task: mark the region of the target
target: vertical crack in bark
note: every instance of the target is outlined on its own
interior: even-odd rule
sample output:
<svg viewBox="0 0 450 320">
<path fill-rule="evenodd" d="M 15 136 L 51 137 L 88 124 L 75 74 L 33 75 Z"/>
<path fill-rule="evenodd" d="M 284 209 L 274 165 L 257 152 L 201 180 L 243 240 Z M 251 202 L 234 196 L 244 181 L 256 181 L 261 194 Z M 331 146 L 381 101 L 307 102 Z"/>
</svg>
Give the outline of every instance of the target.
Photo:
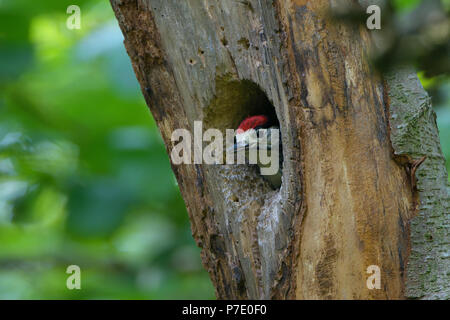
<svg viewBox="0 0 450 320">
<path fill-rule="evenodd" d="M 406 297 L 414 299 L 450 299 L 450 283 L 448 273 L 450 269 L 450 261 L 449 257 L 450 247 L 448 240 L 450 227 L 449 219 L 450 215 L 450 197 L 448 183 L 448 176 L 445 166 L 445 162 L 440 145 L 438 130 L 435 120 L 435 114 L 431 105 L 430 99 L 421 85 L 416 73 L 411 69 L 397 69 L 386 75 L 391 111 L 390 117 L 391 139 L 397 158 L 408 168 L 411 179 L 410 184 L 416 194 L 416 214 L 411 221 L 411 252 L 407 263 L 406 276 Z"/>
</svg>

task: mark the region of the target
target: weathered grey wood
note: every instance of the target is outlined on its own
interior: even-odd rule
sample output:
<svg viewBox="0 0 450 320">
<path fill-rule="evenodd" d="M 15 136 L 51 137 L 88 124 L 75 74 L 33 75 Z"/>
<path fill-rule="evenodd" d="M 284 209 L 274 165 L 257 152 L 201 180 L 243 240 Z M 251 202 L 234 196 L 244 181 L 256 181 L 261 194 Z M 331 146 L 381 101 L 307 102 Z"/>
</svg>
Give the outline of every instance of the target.
<svg viewBox="0 0 450 320">
<path fill-rule="evenodd" d="M 275 107 L 282 128 L 291 128 L 287 106 L 288 94 L 282 86 L 285 79 L 280 72 L 283 67 L 280 56 L 279 22 L 275 18 L 275 12 L 271 1 L 253 1 L 251 6 L 245 1 L 207 1 L 151 0 L 134 2 L 139 11 L 150 13 L 161 39 L 161 49 L 166 53 L 164 67 L 172 75 L 186 114 L 184 128 L 193 128 L 193 121 L 202 120 L 205 125 L 221 129 L 235 128 L 247 113 L 260 106 L 248 106 L 249 95 L 256 95 L 262 89 Z M 217 292 L 218 297 L 239 298 L 269 298 L 273 284 L 280 270 L 280 262 L 287 252 L 292 234 L 291 228 L 292 218 L 299 206 L 300 182 L 293 176 L 284 175 L 285 182 L 280 193 L 272 191 L 268 183 L 261 179 L 254 168 L 243 166 L 237 170 L 235 166 L 203 166 L 196 169 L 206 185 L 201 187 L 208 190 L 208 217 L 217 230 L 205 244 L 203 254 L 209 257 L 204 261 L 211 274 L 219 272 L 221 268 L 231 267 L 233 280 L 225 284 L 230 292 Z M 289 172 L 292 162 L 299 158 L 294 139 L 286 139 L 290 134 L 287 129 L 283 129 L 283 142 L 285 146 L 285 172 Z M 124 31 L 124 25 L 134 28 L 124 16 L 121 6 L 133 1 L 111 1 Z M 153 81 L 144 80 L 144 87 L 154 87 Z M 166 132 L 166 144 L 170 144 L 170 132 Z M 255 85 L 240 81 L 249 78 Z M 221 108 L 227 108 L 225 113 L 214 112 Z M 163 100 L 159 109 L 167 108 Z M 124 32 L 127 39 L 133 31 Z M 223 260 L 224 266 L 217 266 L 219 260 Z M 191 220 L 201 220 L 192 215 Z M 197 232 L 193 222 L 194 237 Z M 148 104 L 158 104 L 152 100 Z"/>
</svg>

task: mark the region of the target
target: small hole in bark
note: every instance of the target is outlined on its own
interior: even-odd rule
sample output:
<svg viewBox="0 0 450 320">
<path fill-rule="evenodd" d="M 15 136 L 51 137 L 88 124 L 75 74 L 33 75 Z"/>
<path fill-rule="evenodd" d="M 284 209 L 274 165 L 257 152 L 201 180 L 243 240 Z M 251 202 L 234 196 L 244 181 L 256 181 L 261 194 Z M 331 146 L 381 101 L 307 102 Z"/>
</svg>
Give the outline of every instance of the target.
<svg viewBox="0 0 450 320">
<path fill-rule="evenodd" d="M 248 39 L 243 37 L 239 41 L 238 39 L 238 44 L 239 44 L 244 48 L 247 50 L 250 48 L 250 41 Z"/>
</svg>

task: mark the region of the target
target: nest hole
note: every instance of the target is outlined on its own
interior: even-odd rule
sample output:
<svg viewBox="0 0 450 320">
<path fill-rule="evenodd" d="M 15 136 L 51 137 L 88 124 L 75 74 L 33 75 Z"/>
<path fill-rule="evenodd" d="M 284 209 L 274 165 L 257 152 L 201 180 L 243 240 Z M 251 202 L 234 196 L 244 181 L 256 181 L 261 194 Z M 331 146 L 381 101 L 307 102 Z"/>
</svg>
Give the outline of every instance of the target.
<svg viewBox="0 0 450 320">
<path fill-rule="evenodd" d="M 280 128 L 280 124 L 274 106 L 265 93 L 257 84 L 249 80 L 239 80 L 235 79 L 231 76 L 225 76 L 216 79 L 216 93 L 209 106 L 205 109 L 204 118 L 204 123 L 205 129 L 210 128 L 215 128 L 221 130 L 225 138 L 226 129 L 236 129 L 245 118 L 255 115 L 267 115 L 271 120 L 271 124 Z M 268 179 L 260 175 L 259 168 L 255 165 L 248 164 L 244 165 L 225 165 L 223 174 L 227 176 L 228 181 L 225 182 L 233 186 L 233 193 L 230 197 L 231 202 L 236 202 L 235 199 L 242 200 L 242 194 L 253 195 L 256 193 L 265 194 L 275 191 L 279 191 L 279 188 L 275 188 Z M 282 150 L 280 150 L 280 157 L 282 157 Z"/>
</svg>

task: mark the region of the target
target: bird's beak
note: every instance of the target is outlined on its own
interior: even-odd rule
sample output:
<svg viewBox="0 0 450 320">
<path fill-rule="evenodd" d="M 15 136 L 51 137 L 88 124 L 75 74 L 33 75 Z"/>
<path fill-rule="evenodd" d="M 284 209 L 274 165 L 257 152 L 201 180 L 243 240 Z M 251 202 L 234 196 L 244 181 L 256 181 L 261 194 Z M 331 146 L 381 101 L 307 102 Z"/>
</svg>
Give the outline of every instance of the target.
<svg viewBox="0 0 450 320">
<path fill-rule="evenodd" d="M 238 142 L 228 148 L 227 147 L 227 152 L 234 152 L 234 153 L 238 151 L 238 150 L 247 149 L 249 145 L 246 143 L 240 143 Z"/>
</svg>

